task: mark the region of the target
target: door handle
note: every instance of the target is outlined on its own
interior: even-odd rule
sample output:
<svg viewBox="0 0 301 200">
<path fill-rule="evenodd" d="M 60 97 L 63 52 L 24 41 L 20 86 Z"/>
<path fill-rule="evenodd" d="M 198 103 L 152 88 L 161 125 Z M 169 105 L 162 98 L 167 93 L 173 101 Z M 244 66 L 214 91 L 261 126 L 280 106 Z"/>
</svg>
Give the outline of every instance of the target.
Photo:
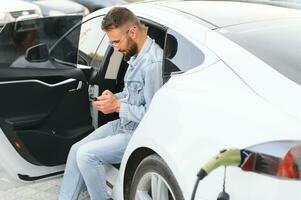
<svg viewBox="0 0 301 200">
<path fill-rule="evenodd" d="M 76 79 L 70 78 L 69 79 L 59 82 L 52 84 L 47 83 L 43 81 L 34 79 L 26 80 L 9 81 L 1 81 L 0 84 L 17 84 L 22 83 L 20 84 L 25 83 L 35 83 L 43 85 L 49 87 L 56 87 L 66 84 L 76 81 Z"/>
<path fill-rule="evenodd" d="M 0 85 L 3 84 L 10 84 L 27 83 L 36 83 L 47 86 L 48 87 L 56 87 L 66 84 L 76 81 L 78 80 L 71 78 L 68 79 L 57 83 L 51 84 L 38 80 L 26 80 L 10 81 L 3 81 L 1 82 L 0 80 Z M 81 81 L 79 81 L 77 87 L 72 89 L 67 90 L 70 92 L 75 91 L 76 91 L 81 89 L 83 85 L 83 82 Z"/>
<path fill-rule="evenodd" d="M 77 87 L 73 89 L 70 89 L 69 92 L 71 92 L 76 91 L 81 89 L 83 84 L 82 81 L 79 81 Z"/>
</svg>

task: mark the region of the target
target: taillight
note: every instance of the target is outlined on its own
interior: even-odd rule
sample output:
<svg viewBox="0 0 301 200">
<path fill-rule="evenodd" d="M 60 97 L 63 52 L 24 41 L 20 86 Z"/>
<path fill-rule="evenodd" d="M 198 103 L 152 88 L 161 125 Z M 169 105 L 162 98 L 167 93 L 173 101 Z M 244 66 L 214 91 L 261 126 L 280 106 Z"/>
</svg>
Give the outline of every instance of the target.
<svg viewBox="0 0 301 200">
<path fill-rule="evenodd" d="M 300 179 L 301 171 L 301 141 L 274 141 L 255 145 L 244 149 L 238 149 L 236 148 L 223 150 L 216 156 L 203 165 L 197 175 L 197 179 L 194 186 L 192 194 L 191 199 L 194 200 L 197 188 L 200 180 L 204 179 L 210 172 L 217 168 L 221 166 L 239 166 L 242 170 L 246 171 L 250 171 L 263 174 L 270 175 L 276 177 L 291 179 Z M 224 187 L 218 198 L 219 199 L 229 199 L 229 195 L 225 191 L 225 181 L 224 183 Z"/>
<path fill-rule="evenodd" d="M 301 163 L 299 163 L 301 156 L 301 145 L 297 145 L 299 146 L 295 146 L 289 150 L 283 159 L 279 163 L 277 174 L 277 176 L 279 176 L 291 178 L 300 178 L 300 165 Z"/>
<path fill-rule="evenodd" d="M 278 141 L 274 142 L 270 142 L 257 145 L 242 150 L 242 154 L 244 158 L 242 163 L 241 168 L 246 171 L 250 171 L 274 176 L 279 177 L 291 179 L 300 179 L 301 171 L 301 141 Z"/>
</svg>

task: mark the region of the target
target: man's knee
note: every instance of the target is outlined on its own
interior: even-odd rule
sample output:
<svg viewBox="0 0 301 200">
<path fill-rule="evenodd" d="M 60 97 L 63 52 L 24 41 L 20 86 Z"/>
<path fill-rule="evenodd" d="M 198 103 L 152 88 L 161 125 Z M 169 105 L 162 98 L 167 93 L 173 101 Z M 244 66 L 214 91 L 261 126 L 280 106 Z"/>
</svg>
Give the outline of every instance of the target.
<svg viewBox="0 0 301 200">
<path fill-rule="evenodd" d="M 80 148 L 81 144 L 78 142 L 74 144 L 73 144 L 70 149 L 69 154 L 70 155 L 71 154 L 76 155 L 79 148 Z"/>
<path fill-rule="evenodd" d="M 76 157 L 77 163 L 80 169 L 81 168 L 82 168 L 90 164 L 96 164 L 98 162 L 96 156 L 91 152 L 90 152 L 88 148 L 85 147 L 88 147 L 84 145 L 82 146 L 77 150 Z"/>
</svg>

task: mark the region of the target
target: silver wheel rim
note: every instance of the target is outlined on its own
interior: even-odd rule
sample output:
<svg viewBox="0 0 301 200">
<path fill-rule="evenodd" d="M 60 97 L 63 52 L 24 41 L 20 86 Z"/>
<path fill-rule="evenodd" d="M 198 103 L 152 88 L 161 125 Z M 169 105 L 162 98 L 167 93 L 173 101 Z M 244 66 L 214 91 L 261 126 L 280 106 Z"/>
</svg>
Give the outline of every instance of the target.
<svg viewBox="0 0 301 200">
<path fill-rule="evenodd" d="M 142 178 L 140 180 L 137 187 L 135 195 L 135 200 L 175 200 L 175 198 L 174 194 L 166 180 L 160 175 L 157 173 L 153 172 L 149 172 L 145 174 L 144 174 Z"/>
</svg>

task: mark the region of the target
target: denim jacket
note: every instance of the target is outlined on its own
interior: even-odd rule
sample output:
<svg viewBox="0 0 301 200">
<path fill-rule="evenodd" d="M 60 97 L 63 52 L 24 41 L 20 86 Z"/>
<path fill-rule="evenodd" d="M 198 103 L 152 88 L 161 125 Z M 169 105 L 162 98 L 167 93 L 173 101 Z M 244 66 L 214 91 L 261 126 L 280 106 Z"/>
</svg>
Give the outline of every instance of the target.
<svg viewBox="0 0 301 200">
<path fill-rule="evenodd" d="M 121 103 L 119 114 L 120 120 L 120 128 L 126 131 L 132 131 L 136 128 L 143 117 L 149 106 L 152 98 L 156 91 L 161 87 L 163 82 L 162 77 L 162 65 L 163 51 L 155 42 L 155 41 L 148 37 L 143 46 L 141 50 L 137 56 L 133 56 L 128 62 L 129 66 L 125 75 L 124 80 L 125 85 L 123 91 L 115 94 Z"/>
</svg>

